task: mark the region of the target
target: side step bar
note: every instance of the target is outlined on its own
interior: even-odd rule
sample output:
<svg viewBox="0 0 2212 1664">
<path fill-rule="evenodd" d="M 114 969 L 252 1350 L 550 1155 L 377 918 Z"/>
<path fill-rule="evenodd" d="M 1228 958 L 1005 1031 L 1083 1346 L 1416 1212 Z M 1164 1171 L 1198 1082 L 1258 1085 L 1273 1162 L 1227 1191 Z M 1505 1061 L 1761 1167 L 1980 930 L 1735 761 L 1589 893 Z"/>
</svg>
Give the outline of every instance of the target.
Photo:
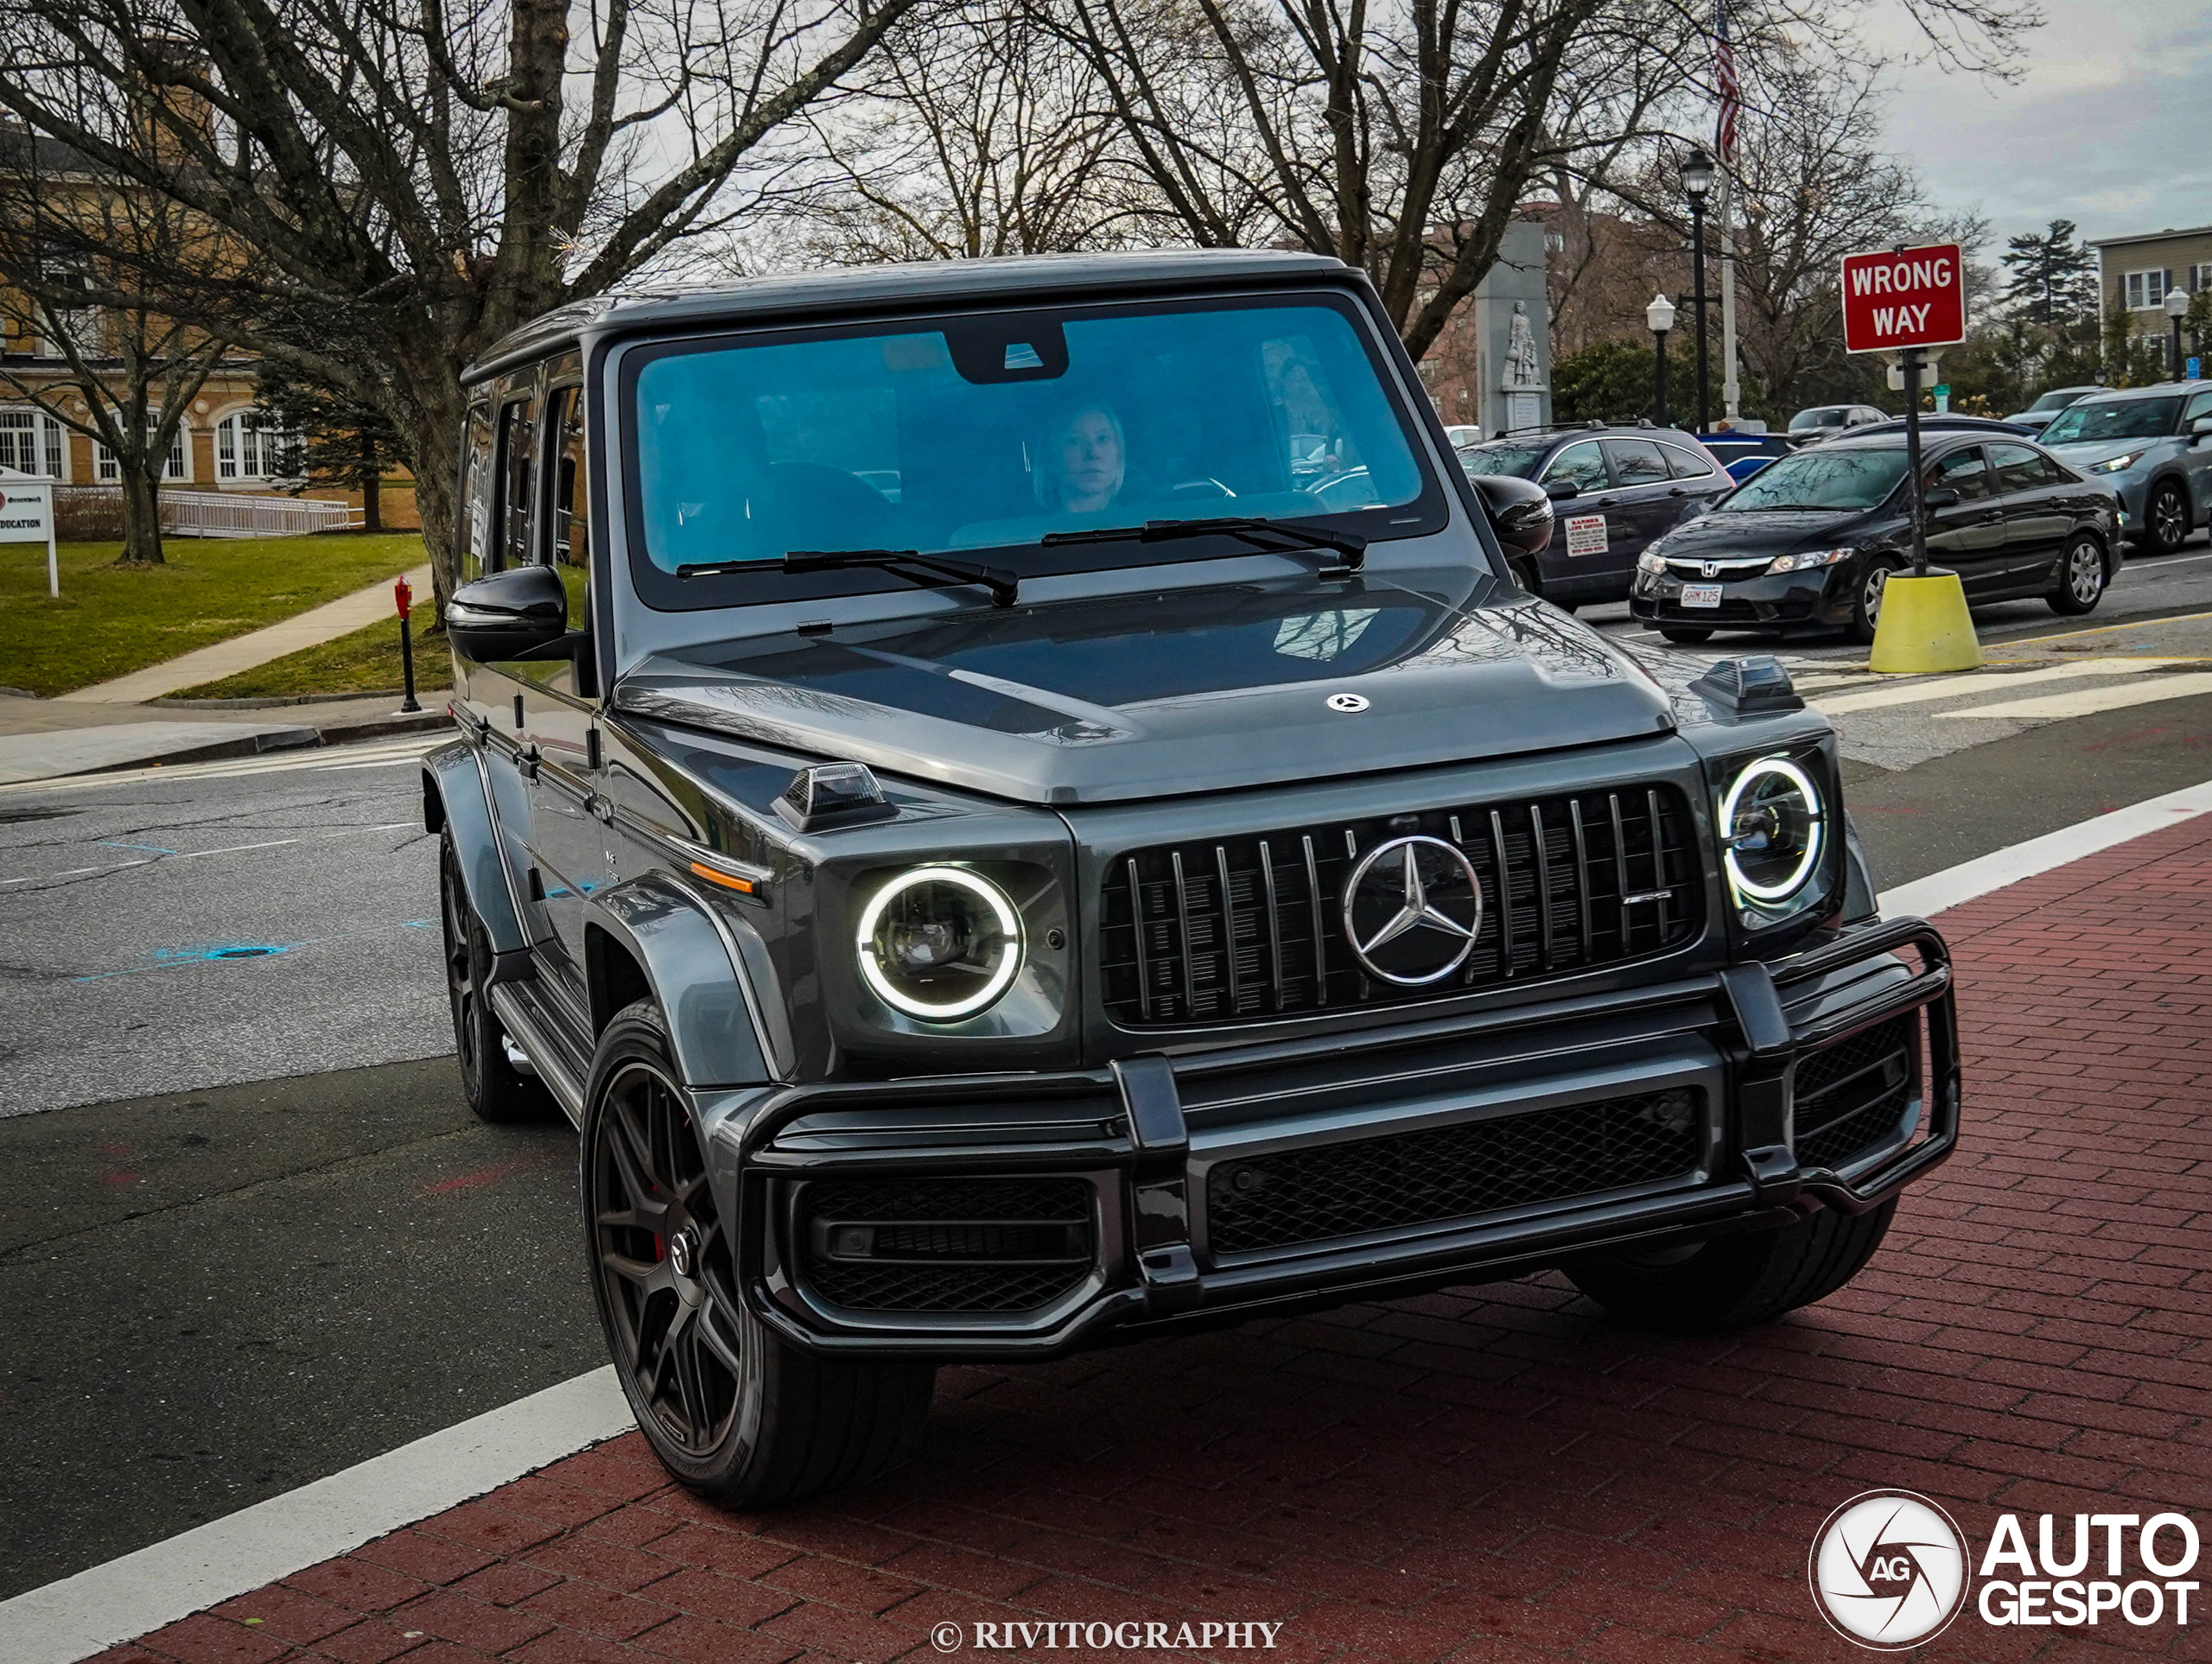
<svg viewBox="0 0 2212 1664">
<path fill-rule="evenodd" d="M 581 1127 L 585 1083 L 568 1051 L 555 1037 L 558 1028 L 543 1013 L 530 981 L 498 982 L 489 990 L 493 1009 L 510 1038 L 510 1045 L 518 1047 L 534 1067 L 530 1070 L 543 1082 L 573 1126 Z"/>
</svg>

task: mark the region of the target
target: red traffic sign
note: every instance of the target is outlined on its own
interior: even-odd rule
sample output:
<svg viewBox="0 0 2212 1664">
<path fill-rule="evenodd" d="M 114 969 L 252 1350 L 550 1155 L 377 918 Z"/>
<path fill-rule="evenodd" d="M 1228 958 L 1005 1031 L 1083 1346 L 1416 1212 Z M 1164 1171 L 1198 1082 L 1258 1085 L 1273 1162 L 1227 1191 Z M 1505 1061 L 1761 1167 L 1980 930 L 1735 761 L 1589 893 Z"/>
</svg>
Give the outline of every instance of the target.
<svg viewBox="0 0 2212 1664">
<path fill-rule="evenodd" d="M 1847 351 L 1863 352 L 1949 345 L 1962 341 L 1966 333 L 1963 264 L 1961 246 L 1952 244 L 1846 256 L 1842 263 L 1842 297 Z"/>
</svg>

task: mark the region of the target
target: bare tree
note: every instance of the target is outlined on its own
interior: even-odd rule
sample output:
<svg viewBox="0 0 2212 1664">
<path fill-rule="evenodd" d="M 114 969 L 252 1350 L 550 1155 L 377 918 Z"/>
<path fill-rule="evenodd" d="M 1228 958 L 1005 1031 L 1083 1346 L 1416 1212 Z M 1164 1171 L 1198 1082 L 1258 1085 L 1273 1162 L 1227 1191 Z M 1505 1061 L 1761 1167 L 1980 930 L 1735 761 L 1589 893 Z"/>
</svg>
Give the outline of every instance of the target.
<svg viewBox="0 0 2212 1664">
<path fill-rule="evenodd" d="M 569 301 L 605 290 L 727 221 L 740 171 L 770 159 L 788 124 L 852 69 L 916 0 L 0 0 L 0 105 L 35 131 L 73 145 L 103 169 L 165 194 L 216 228 L 244 257 L 204 298 L 241 321 L 242 338 L 325 383 L 385 403 L 396 426 L 413 435 L 419 506 L 442 595 L 449 587 L 454 456 L 462 418 L 459 371 L 509 329 Z M 153 144 L 129 144 L 85 124 L 73 88 L 84 80 L 153 86 Z M 254 322 L 270 312 L 335 317 L 340 340 L 372 343 L 376 360 L 365 366 L 318 352 L 312 337 L 258 342 Z M 171 273 L 181 291 L 206 274 Z"/>
<path fill-rule="evenodd" d="M 1367 268 L 1409 348 L 1420 357 L 1495 262 L 1506 227 L 1534 184 L 1607 180 L 1649 163 L 1650 145 L 1679 121 L 1704 124 L 1711 61 L 1708 9 L 1690 0 L 1033 0 L 1042 16 L 1081 47 L 1110 99 L 1128 158 L 1156 189 L 1163 218 L 1202 246 L 1257 242 L 1302 246 Z M 1936 52 L 1972 68 L 1999 68 L 2034 15 L 1976 0 L 1903 0 Z M 1747 0 L 1733 10 L 1738 59 L 1783 51 L 1795 36 L 1833 35 L 1858 0 Z"/>
<path fill-rule="evenodd" d="M 205 232 L 170 195 L 105 170 L 67 147 L 10 132 L 0 137 L 0 309 L 16 334 L 33 338 L 42 350 L 36 365 L 0 367 L 0 386 L 107 449 L 121 495 L 124 564 L 158 565 L 163 562 L 157 491 L 190 403 L 231 346 L 226 335 L 159 310 L 147 300 L 149 274 L 210 257 Z M 140 123 L 137 105 L 100 96 L 115 89 L 91 86 L 81 119 L 127 137 Z"/>
</svg>

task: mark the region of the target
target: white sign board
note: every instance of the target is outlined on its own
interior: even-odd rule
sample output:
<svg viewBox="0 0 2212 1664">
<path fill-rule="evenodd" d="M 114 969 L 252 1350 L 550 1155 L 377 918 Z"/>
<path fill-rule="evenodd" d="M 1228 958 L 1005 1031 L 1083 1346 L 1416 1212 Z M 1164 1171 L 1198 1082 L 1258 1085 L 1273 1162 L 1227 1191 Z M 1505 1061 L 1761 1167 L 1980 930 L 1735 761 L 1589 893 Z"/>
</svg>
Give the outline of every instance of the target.
<svg viewBox="0 0 2212 1664">
<path fill-rule="evenodd" d="M 1568 517 L 1565 522 L 1567 535 L 1567 552 L 1570 557 L 1604 554 L 1608 549 L 1608 530 L 1606 518 L 1603 514 Z"/>
<path fill-rule="evenodd" d="M 0 543 L 42 543 L 47 546 L 50 596 L 58 596 L 58 554 L 54 532 L 54 515 L 52 481 L 10 469 L 0 469 Z"/>
</svg>

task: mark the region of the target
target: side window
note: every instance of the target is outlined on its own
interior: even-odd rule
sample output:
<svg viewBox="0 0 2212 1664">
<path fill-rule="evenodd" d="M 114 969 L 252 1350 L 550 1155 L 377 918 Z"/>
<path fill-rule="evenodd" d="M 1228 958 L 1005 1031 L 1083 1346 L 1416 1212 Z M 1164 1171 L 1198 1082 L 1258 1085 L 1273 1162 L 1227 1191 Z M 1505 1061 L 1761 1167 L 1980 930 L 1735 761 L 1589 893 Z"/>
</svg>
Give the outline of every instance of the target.
<svg viewBox="0 0 2212 1664">
<path fill-rule="evenodd" d="M 2192 423 L 2198 419 L 2212 416 L 2212 391 L 2204 391 L 2193 396 L 2188 403 L 2183 417 L 2182 431 L 2187 433 Z"/>
<path fill-rule="evenodd" d="M 2080 477 L 2054 458 L 2042 454 L 2039 458 L 2044 483 L 2053 485 L 2078 483 Z"/>
<path fill-rule="evenodd" d="M 1987 448 L 1990 464 L 1996 475 L 1997 487 L 2000 494 L 2039 488 L 2045 481 L 2041 454 L 2022 445 L 1993 442 Z"/>
<path fill-rule="evenodd" d="M 492 556 L 493 569 L 507 569 L 532 563 L 534 554 L 531 540 L 537 442 L 531 402 L 527 398 L 512 400 L 503 406 L 499 413 L 498 473 Z"/>
<path fill-rule="evenodd" d="M 495 568 L 491 554 L 497 473 L 492 414 L 488 406 L 480 404 L 468 411 L 463 439 L 460 564 L 461 582 L 471 581 Z"/>
<path fill-rule="evenodd" d="M 1605 490 L 1610 483 L 1606 467 L 1599 442 L 1587 441 L 1568 446 L 1544 469 L 1540 483 L 1548 485 L 1563 481 L 1573 482 L 1581 492 Z"/>
<path fill-rule="evenodd" d="M 1716 471 L 1707 461 L 1680 447 L 1662 443 L 1658 447 L 1669 463 L 1673 479 L 1682 480 L 1707 477 Z"/>
<path fill-rule="evenodd" d="M 1619 484 L 1624 487 L 1646 486 L 1666 481 L 1669 476 L 1668 466 L 1656 442 L 1641 440 L 1610 440 L 1605 442 Z"/>
<path fill-rule="evenodd" d="M 1980 447 L 1958 451 L 1944 457 L 1928 470 L 1927 489 L 1948 487 L 1958 491 L 1962 499 L 1968 501 L 1988 498 L 1993 493 Z"/>
<path fill-rule="evenodd" d="M 569 597 L 569 615 L 572 624 L 582 625 L 591 617 L 588 596 L 590 556 L 585 415 L 581 388 L 570 386 L 556 390 L 550 402 L 551 419 L 548 430 L 552 470 L 550 503 L 550 558 Z"/>
</svg>

